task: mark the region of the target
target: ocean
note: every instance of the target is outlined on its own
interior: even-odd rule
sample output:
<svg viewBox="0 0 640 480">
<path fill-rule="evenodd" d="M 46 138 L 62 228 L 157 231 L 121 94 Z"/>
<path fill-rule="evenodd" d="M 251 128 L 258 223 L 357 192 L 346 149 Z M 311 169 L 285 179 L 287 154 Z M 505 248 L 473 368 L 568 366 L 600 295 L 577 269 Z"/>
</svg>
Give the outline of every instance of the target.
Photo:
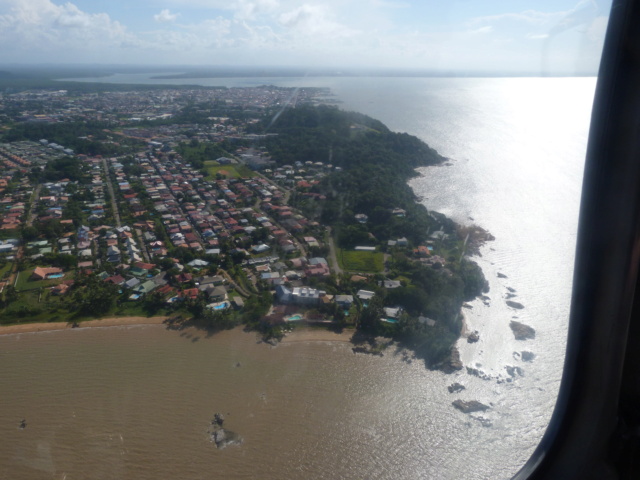
<svg viewBox="0 0 640 480">
<path fill-rule="evenodd" d="M 345 343 L 306 342 L 273 348 L 256 343 L 254 335 L 232 330 L 206 339 L 196 332 L 181 335 L 157 325 L 0 336 L 0 437 L 5 445 L 0 451 L 0 478 L 316 478 L 461 479 L 509 478 L 524 464 L 543 435 L 554 407 L 563 366 L 582 175 L 595 78 L 304 78 L 190 79 L 181 83 L 235 86 L 265 85 L 329 87 L 341 102 L 340 107 L 371 115 L 395 130 L 416 135 L 449 159 L 446 165 L 421 169 L 410 184 L 427 208 L 444 213 L 460 223 L 481 225 L 495 236 L 476 257 L 490 284 L 489 299 L 475 301 L 464 311 L 468 329 L 479 331 L 478 343 L 458 342 L 465 370 L 449 375 L 427 370 L 417 362 L 409 364 L 391 353 L 381 358 L 354 355 Z M 244 444 L 217 451 L 207 438 L 205 429 L 216 411 L 228 414 L 229 428 L 244 436 Z M 464 415 L 450 405 L 457 399 L 481 401 L 492 408 L 481 414 Z M 516 342 L 508 324 L 514 319 L 535 328 L 536 339 Z M 156 83 L 146 75 L 118 75 L 101 81 Z M 526 308 L 518 311 L 506 305 L 507 293 Z M 451 395 L 446 387 L 457 381 L 467 389 Z M 531 362 L 522 360 L 522 351 L 534 354 Z M 28 428 L 17 429 L 21 418 L 27 418 Z"/>
</svg>

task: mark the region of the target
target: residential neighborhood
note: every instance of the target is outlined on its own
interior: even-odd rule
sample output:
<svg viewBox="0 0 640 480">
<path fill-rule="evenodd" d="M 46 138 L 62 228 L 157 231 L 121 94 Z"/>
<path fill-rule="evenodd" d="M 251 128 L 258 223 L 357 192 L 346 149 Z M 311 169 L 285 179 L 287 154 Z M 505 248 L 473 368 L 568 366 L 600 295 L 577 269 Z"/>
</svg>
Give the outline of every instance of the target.
<svg viewBox="0 0 640 480">
<path fill-rule="evenodd" d="M 289 163 L 275 162 L 264 142 L 278 133 L 254 133 L 264 114 L 291 97 L 290 89 L 258 87 L 243 89 L 187 89 L 71 94 L 65 90 L 0 94 L 0 114 L 4 133 L 0 147 L 0 291 L 3 295 L 3 323 L 49 319 L 67 321 L 104 315 L 161 314 L 225 319 L 233 323 L 243 318 L 270 328 L 303 321 L 358 325 L 361 313 L 376 298 L 394 298 L 384 292 L 404 291 L 412 282 L 397 266 L 399 260 L 421 264 L 451 277 L 444 243 L 449 235 L 440 229 L 420 244 L 401 236 L 380 240 L 367 230 L 372 220 L 367 213 L 353 211 L 344 230 L 358 233 L 349 248 L 320 218 L 326 195 L 317 189 L 328 176 L 343 172 L 330 162 L 298 158 Z M 406 312 L 401 294 L 396 303 L 376 310 L 378 321 L 392 325 Z M 299 89 L 295 102 L 313 105 L 320 91 Z M 392 204 L 384 214 L 401 222 L 411 213 Z M 438 320 L 429 319 L 420 323 L 434 327 Z M 62 136 L 55 127 L 69 125 Z"/>
</svg>

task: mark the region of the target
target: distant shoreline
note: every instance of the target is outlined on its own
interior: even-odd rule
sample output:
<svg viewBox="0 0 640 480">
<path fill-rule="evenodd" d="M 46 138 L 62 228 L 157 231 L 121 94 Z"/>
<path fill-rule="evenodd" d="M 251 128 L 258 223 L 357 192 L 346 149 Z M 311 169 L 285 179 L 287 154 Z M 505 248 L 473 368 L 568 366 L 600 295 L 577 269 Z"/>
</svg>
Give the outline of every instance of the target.
<svg viewBox="0 0 640 480">
<path fill-rule="evenodd" d="M 131 325 L 141 325 L 162 324 L 168 318 L 167 316 L 145 317 L 115 317 L 85 321 L 78 323 L 78 328 L 86 328 L 107 327 Z M 30 333 L 73 329 L 72 325 L 67 322 L 53 322 L 49 323 L 34 323 L 16 324 L 4 326 L 0 326 L 0 335 L 7 335 L 25 333 Z"/>
</svg>

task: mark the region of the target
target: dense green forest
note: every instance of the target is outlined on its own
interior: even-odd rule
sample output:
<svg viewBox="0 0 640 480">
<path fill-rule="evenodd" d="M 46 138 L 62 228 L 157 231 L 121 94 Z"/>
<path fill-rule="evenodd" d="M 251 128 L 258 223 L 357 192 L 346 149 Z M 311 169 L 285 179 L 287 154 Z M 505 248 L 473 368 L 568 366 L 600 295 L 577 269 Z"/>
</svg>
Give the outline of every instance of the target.
<svg viewBox="0 0 640 480">
<path fill-rule="evenodd" d="M 352 246 L 364 240 L 370 231 L 380 241 L 404 236 L 416 243 L 424 241 L 430 228 L 443 223 L 450 231 L 455 225 L 444 218 L 434 219 L 423 206 L 417 203 L 417 198 L 407 184 L 408 179 L 416 175 L 416 167 L 435 165 L 445 160 L 437 152 L 415 137 L 402 133 L 392 132 L 379 121 L 358 113 L 341 111 L 335 107 L 321 106 L 317 107 L 302 107 L 287 110 L 280 115 L 269 131 L 279 134 L 267 139 L 267 147 L 273 159 L 281 165 L 292 164 L 296 161 L 321 161 L 343 169 L 324 178 L 320 184 L 311 188 L 311 192 L 319 193 L 327 197 L 313 206 L 313 201 L 300 196 L 292 198 L 305 213 L 317 216 L 324 223 L 338 228 L 338 240 L 345 246 Z M 355 223 L 354 214 L 367 214 L 369 218 L 368 231 Z M 395 208 L 405 209 L 405 216 L 394 216 L 391 211 Z"/>
</svg>

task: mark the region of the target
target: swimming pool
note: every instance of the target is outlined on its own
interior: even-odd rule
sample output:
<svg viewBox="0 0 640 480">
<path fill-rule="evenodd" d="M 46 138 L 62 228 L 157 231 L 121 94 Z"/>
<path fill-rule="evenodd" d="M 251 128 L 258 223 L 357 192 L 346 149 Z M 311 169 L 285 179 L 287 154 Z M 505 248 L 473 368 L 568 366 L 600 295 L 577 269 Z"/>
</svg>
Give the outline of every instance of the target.
<svg viewBox="0 0 640 480">
<path fill-rule="evenodd" d="M 219 303 L 212 306 L 211 308 L 212 308 L 215 310 L 220 310 L 228 308 L 230 304 L 226 301 Z"/>
<path fill-rule="evenodd" d="M 304 317 L 303 316 L 299 314 L 296 314 L 291 316 L 286 319 L 288 321 L 298 321 L 303 320 Z"/>
<path fill-rule="evenodd" d="M 61 274 L 51 274 L 47 276 L 47 279 L 55 279 L 64 277 L 64 273 L 59 273 Z"/>
</svg>

